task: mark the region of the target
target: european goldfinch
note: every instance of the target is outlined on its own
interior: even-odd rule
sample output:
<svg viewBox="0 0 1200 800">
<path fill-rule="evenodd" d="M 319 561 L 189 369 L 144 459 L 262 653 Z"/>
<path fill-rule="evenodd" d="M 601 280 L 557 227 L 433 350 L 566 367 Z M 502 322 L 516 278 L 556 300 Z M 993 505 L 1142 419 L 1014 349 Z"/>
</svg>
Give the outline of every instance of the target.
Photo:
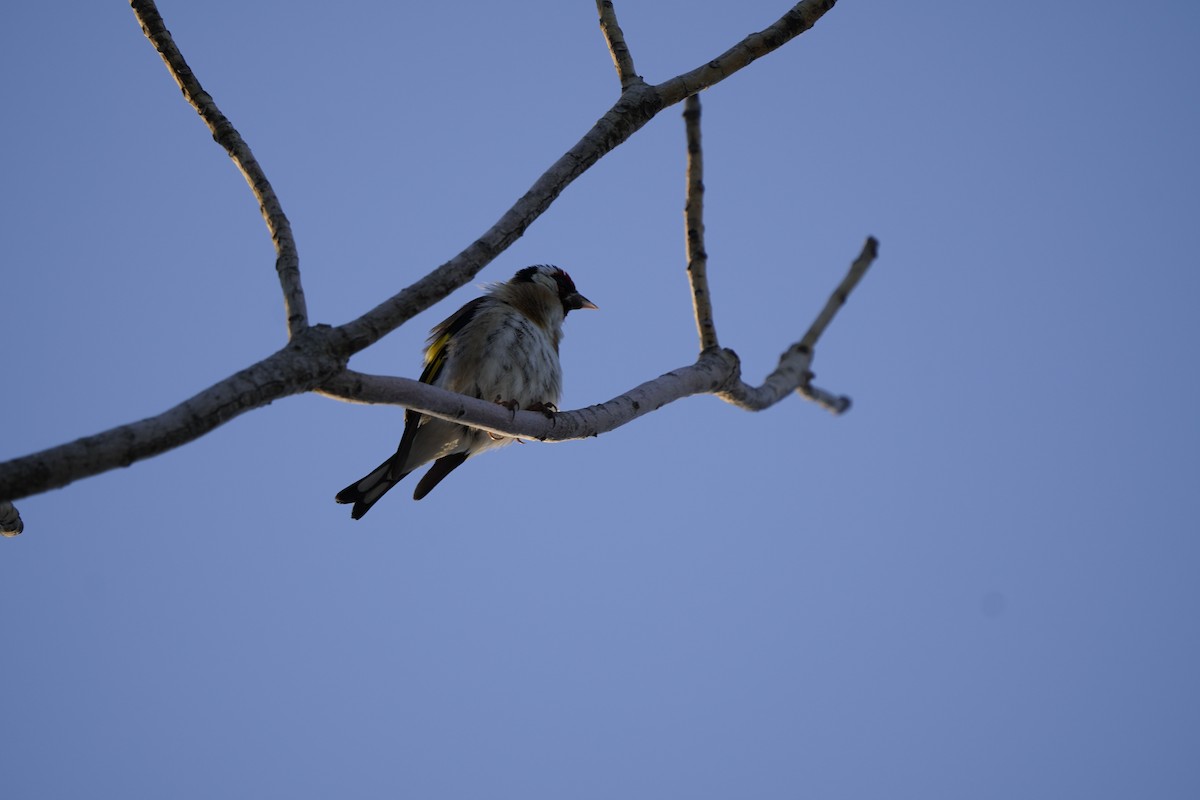
<svg viewBox="0 0 1200 800">
<path fill-rule="evenodd" d="M 553 411 L 561 396 L 562 377 L 558 351 L 564 319 L 571 310 L 598 308 L 578 292 L 569 274 L 556 266 L 540 265 L 522 268 L 507 282 L 491 285 L 487 294 L 470 301 L 431 331 L 424 357 L 424 368 L 419 381 L 459 393 L 499 403 L 514 409 Z M 352 519 L 359 519 L 395 484 L 424 464 L 434 462 L 415 487 L 413 498 L 419 500 L 468 458 L 514 441 L 407 409 L 404 430 L 396 452 L 373 471 L 335 495 L 337 503 L 353 503 Z"/>
</svg>

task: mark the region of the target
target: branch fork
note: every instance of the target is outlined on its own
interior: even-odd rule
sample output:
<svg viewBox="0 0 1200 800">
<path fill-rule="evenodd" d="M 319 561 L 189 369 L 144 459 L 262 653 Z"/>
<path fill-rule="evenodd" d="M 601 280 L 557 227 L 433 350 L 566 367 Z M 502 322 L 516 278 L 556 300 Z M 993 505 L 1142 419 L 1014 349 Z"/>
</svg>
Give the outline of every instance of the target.
<svg viewBox="0 0 1200 800">
<path fill-rule="evenodd" d="M 714 394 L 732 404 L 754 411 L 769 407 L 795 391 L 837 414 L 849 408 L 849 400 L 813 386 L 811 364 L 816 343 L 876 256 L 878 244 L 870 237 L 847 275 L 803 338 L 784 352 L 777 367 L 758 388 L 744 383 L 737 354 L 719 344 L 707 276 L 708 256 L 704 246 L 702 153 L 698 94 L 810 29 L 837 0 L 801 0 L 768 28 L 745 37 L 724 53 L 692 70 L 653 86 L 639 76 L 611 0 L 596 0 L 600 25 L 622 89 L 615 103 L 571 149 L 551 165 L 497 222 L 456 256 L 354 320 L 335 327 L 309 324 L 294 235 L 280 201 L 253 153 L 187 65 L 152 0 L 130 0 L 136 18 L 183 93 L 244 176 L 259 205 L 276 250 L 276 269 L 283 297 L 289 342 L 285 347 L 161 414 L 0 464 L 0 536 L 20 534 L 24 524 L 11 501 L 141 460 L 194 440 L 236 416 L 284 397 L 311 391 L 350 402 L 398 404 L 437 417 L 462 422 L 500 436 L 556 441 L 587 438 L 610 431 L 680 398 L 696 394 Z M 514 242 L 575 179 L 668 106 L 684 101 L 689 165 L 685 209 L 687 267 L 699 341 L 698 360 L 642 384 L 606 402 L 549 416 L 539 411 L 511 411 L 494 404 L 459 395 L 409 379 L 362 374 L 345 368 L 349 358 L 463 285 Z"/>
</svg>

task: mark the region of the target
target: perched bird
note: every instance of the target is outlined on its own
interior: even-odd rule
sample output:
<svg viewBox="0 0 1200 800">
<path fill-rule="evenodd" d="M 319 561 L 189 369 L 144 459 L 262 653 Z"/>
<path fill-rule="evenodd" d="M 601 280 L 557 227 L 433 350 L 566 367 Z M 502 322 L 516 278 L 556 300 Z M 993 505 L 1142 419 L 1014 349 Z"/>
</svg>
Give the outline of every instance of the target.
<svg viewBox="0 0 1200 800">
<path fill-rule="evenodd" d="M 553 411 L 561 396 L 562 376 L 558 352 L 564 319 L 571 310 L 598 308 L 578 292 L 569 274 L 556 266 L 540 265 L 522 268 L 508 282 L 491 285 L 487 294 L 470 301 L 430 331 L 420 382 L 504 405 L 514 409 Z M 335 495 L 337 503 L 353 503 L 352 519 L 359 519 L 395 484 L 424 464 L 434 462 L 415 487 L 413 498 L 419 501 L 453 470 L 473 455 L 510 443 L 512 439 L 406 410 L 404 430 L 396 452 L 373 471 Z"/>
</svg>

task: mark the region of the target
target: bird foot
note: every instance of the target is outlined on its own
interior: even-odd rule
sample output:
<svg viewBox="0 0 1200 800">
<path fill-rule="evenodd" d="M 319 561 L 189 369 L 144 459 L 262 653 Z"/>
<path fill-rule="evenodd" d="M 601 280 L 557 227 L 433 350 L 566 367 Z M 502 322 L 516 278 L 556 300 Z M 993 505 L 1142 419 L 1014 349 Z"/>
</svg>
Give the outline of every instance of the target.
<svg viewBox="0 0 1200 800">
<path fill-rule="evenodd" d="M 547 402 L 537 402 L 528 406 L 526 410 L 533 411 L 539 411 L 548 418 L 552 418 L 556 414 L 558 410 L 554 403 Z"/>
<path fill-rule="evenodd" d="M 515 399 L 504 400 L 497 396 L 494 402 L 510 411 L 511 414 L 515 414 L 515 411 L 519 409 L 519 404 Z M 499 441 L 509 437 L 498 434 L 489 432 L 488 435 L 493 441 Z"/>
<path fill-rule="evenodd" d="M 550 402 L 543 402 L 539 401 L 531 404 L 524 410 L 540 412 L 548 418 L 552 418 L 556 414 L 558 410 L 555 404 Z M 517 400 L 503 400 L 498 397 L 493 402 L 504 407 L 514 414 L 520 408 Z M 498 441 L 507 437 L 489 432 L 489 437 L 494 441 Z"/>
</svg>

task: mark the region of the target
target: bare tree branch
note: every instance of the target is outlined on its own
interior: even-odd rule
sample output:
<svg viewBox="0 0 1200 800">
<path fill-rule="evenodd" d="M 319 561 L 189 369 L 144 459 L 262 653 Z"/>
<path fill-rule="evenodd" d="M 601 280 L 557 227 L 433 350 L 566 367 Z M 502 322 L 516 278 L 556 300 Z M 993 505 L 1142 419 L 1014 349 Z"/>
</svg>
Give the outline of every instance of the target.
<svg viewBox="0 0 1200 800">
<path fill-rule="evenodd" d="M 836 313 L 877 255 L 877 242 L 873 237 L 867 239 L 862 252 L 803 338 L 784 353 L 777 368 L 759 388 L 751 387 L 742 382 L 735 365 L 728 389 L 718 394 L 729 402 L 749 410 L 761 410 L 778 402 L 793 390 L 839 415 L 850 408 L 850 398 L 836 395 L 811 385 L 811 364 L 816 343 Z M 702 352 L 719 347 L 712 311 L 707 271 L 707 254 L 704 243 L 703 196 L 705 189 L 703 178 L 703 155 L 701 141 L 701 110 L 698 94 L 687 97 L 684 113 L 688 156 L 687 163 L 687 190 L 685 208 L 686 245 L 689 283 L 692 291 L 694 312 Z"/>
<path fill-rule="evenodd" d="M 213 386 L 164 413 L 0 465 L 0 488 L 11 500 L 57 488 L 78 479 L 143 460 L 195 439 L 234 417 L 288 395 L 310 390 L 352 402 L 394 404 L 503 435 L 557 443 L 601 435 L 686 396 L 710 393 L 748 410 L 763 410 L 797 391 L 840 414 L 850 402 L 811 386 L 812 348 L 877 254 L 877 241 L 869 237 L 861 253 L 804 338 L 781 356 L 780 363 L 759 388 L 741 381 L 739 360 L 731 350 L 715 347 L 704 350 L 696 363 L 668 372 L 604 403 L 547 417 L 540 412 L 511 411 L 500 405 L 453 393 L 411 379 L 363 374 L 344 369 L 333 351 L 339 349 L 336 331 L 322 326 L 311 328 L 279 352 Z M 0 505 L 0 532 L 4 531 L 4 507 Z"/>
<path fill-rule="evenodd" d="M 850 407 L 850 399 L 813 386 L 810 368 L 817 341 L 878 254 L 878 242 L 869 236 L 859 256 L 801 341 L 792 345 L 780 358 L 779 366 L 756 388 L 741 381 L 740 361 L 734 351 L 716 346 L 704 349 L 694 364 L 673 370 L 606 402 L 571 411 L 559 412 L 549 417 L 537 411 L 512 411 L 501 405 L 461 395 L 406 378 L 373 375 L 344 370 L 316 390 L 320 394 L 352 402 L 397 405 L 451 421 L 461 422 L 500 435 L 556 442 L 594 437 L 612 430 L 676 400 L 696 394 L 714 394 L 736 406 L 757 412 L 778 403 L 795 391 L 835 413 L 842 413 Z"/>
<path fill-rule="evenodd" d="M 694 314 L 702 351 L 719 345 L 714 322 L 707 272 L 707 253 L 704 242 L 703 199 L 704 189 L 700 124 L 701 108 L 698 94 L 687 97 L 683 114 L 685 122 L 687 149 L 687 184 L 685 210 L 687 269 L 693 301 Z"/>
<path fill-rule="evenodd" d="M 812 373 L 809 373 L 809 384 L 800 386 L 797 390 L 802 396 L 836 415 L 842 414 L 849 410 L 852 404 L 851 398 L 845 395 L 838 395 L 811 384 Z"/>
<path fill-rule="evenodd" d="M 76 480 L 135 463 L 192 441 L 247 411 L 267 405 L 280 398 L 314 389 L 343 368 L 346 361 L 335 354 L 336 334 L 327 326 L 316 326 L 304 330 L 279 351 L 221 381 L 162 413 L 0 464 L 0 496 L 11 500 L 61 487 Z"/>
<path fill-rule="evenodd" d="M 792 391 L 798 391 L 807 398 L 838 414 L 849 409 L 851 402 L 848 397 L 838 396 L 811 385 L 813 375 L 810 369 L 816 343 L 837 311 L 845 302 L 850 292 L 877 256 L 879 242 L 873 237 L 868 237 L 860 254 L 852 264 L 849 272 L 801 341 L 794 344 L 781 356 L 779 364 L 760 387 L 752 387 L 738 381 L 736 385 L 720 393 L 721 397 L 731 403 L 748 410 L 761 410 L 778 402 Z"/>
<path fill-rule="evenodd" d="M 845 303 L 851 293 L 878 255 L 878 241 L 873 237 L 868 237 L 860 254 L 852 264 L 846 276 L 835 290 L 801 341 L 799 346 L 812 350 L 823 333 L 838 311 Z"/>
<path fill-rule="evenodd" d="M 615 66 L 622 90 L 626 90 L 635 84 L 642 83 L 642 79 L 636 72 L 631 54 L 625 41 L 624 34 L 617 21 L 614 7 L 611 0 L 597 0 L 597 6 L 601 28 L 609 48 Z"/>
<path fill-rule="evenodd" d="M 765 55 L 775 50 L 809 29 L 828 11 L 833 8 L 837 0 L 803 0 L 795 5 L 778 20 L 766 29 L 749 35 L 724 53 L 701 66 L 654 87 L 664 105 L 672 105 L 721 81 Z"/>
<path fill-rule="evenodd" d="M 17 509 L 8 501 L 0 501 L 0 536 L 11 538 L 20 534 L 23 532 L 24 526 Z"/>
<path fill-rule="evenodd" d="M 738 359 L 731 351 L 717 348 L 702 353 L 696 363 L 673 370 L 640 385 L 606 402 L 571 411 L 561 411 L 549 416 L 537 411 L 511 411 L 502 405 L 454 393 L 410 379 L 366 374 L 346 370 L 319 389 L 320 393 L 355 402 L 398 405 L 440 418 L 464 423 L 500 435 L 550 442 L 570 441 L 598 436 L 682 398 L 698 394 L 712 394 L 737 380 Z"/>
<path fill-rule="evenodd" d="M 315 391 L 321 394 L 352 402 L 397 405 L 451 421 L 461 422 L 500 435 L 554 442 L 599 436 L 676 400 L 696 394 L 714 394 L 739 407 L 758 412 L 777 403 L 795 391 L 835 413 L 842 413 L 850 407 L 850 399 L 813 386 L 810 368 L 816 343 L 878 254 L 878 241 L 869 236 L 849 271 L 800 342 L 793 344 L 781 357 L 777 367 L 758 388 L 742 382 L 739 359 L 733 351 L 716 346 L 704 348 L 695 364 L 673 370 L 606 402 L 578 410 L 559 412 L 549 417 L 539 412 L 510 410 L 501 405 L 461 395 L 406 378 L 373 375 L 344 370 Z"/>
<path fill-rule="evenodd" d="M 526 229 L 553 203 L 566 187 L 612 149 L 623 143 L 662 109 L 654 90 L 641 84 L 626 91 L 580 140 L 537 179 L 534 184 L 489 230 L 454 257 L 360 317 L 339 327 L 350 343 L 351 354 L 365 348 L 471 280 L 478 272 L 523 235 Z"/>
<path fill-rule="evenodd" d="M 811 357 L 817 341 L 840 308 L 844 305 L 850 293 L 861 279 L 878 255 L 878 241 L 873 237 L 868 237 L 859 256 L 852 264 L 846 276 L 834 292 L 798 346 L 806 349 Z M 844 413 L 851 405 L 850 397 L 838 396 L 812 385 L 811 380 L 797 390 L 808 399 L 819 404 L 836 414 Z"/>
<path fill-rule="evenodd" d="M 507 212 L 488 231 L 453 258 L 355 320 L 340 326 L 354 353 L 366 347 L 473 279 L 476 274 L 522 235 L 568 185 L 610 151 L 623 143 L 662 110 L 724 79 L 811 28 L 820 17 L 835 5 L 836 0 L 802 0 L 764 31 L 750 34 L 723 54 L 697 68 L 655 86 L 633 81 L 618 100 L 568 152 L 561 156 Z"/>
<path fill-rule="evenodd" d="M 338 330 L 319 325 L 308 329 L 275 354 L 205 390 L 161 414 L 0 464 L 0 495 L 11 500 L 57 488 L 77 480 L 148 458 L 192 441 L 238 415 L 288 395 L 310 391 L 353 402 L 394 404 L 503 435 L 554 442 L 592 437 L 610 431 L 680 398 L 708 392 L 744 409 L 758 411 L 774 405 L 794 391 L 838 414 L 848 409 L 851 400 L 812 386 L 810 368 L 816 343 L 876 257 L 879 243 L 871 237 L 802 340 L 783 353 L 778 366 L 758 388 L 742 382 L 738 357 L 731 350 L 714 347 L 704 350 L 695 364 L 668 372 L 604 403 L 547 417 L 539 412 L 510 412 L 506 407 L 457 394 L 410 379 L 363 374 L 344 369 L 345 342 Z M 0 505 L 0 534 L 6 530 Z"/>
<path fill-rule="evenodd" d="M 259 204 L 262 215 L 274 242 L 276 253 L 276 269 L 283 291 L 289 336 L 295 336 L 308 327 L 308 314 L 300 277 L 298 252 L 290 224 L 272 187 L 249 147 L 234 127 L 218 108 L 213 99 L 203 88 L 183 57 L 152 0 L 131 0 L 131 7 L 145 34 L 161 56 L 171 75 L 180 87 L 187 102 L 194 107 L 212 133 L 215 141 L 224 148 L 243 175 Z"/>
<path fill-rule="evenodd" d="M 810 28 L 836 0 L 802 0 L 769 28 L 748 36 L 725 53 L 693 70 L 652 87 L 633 74 L 632 60 L 623 44 L 614 47 L 614 59 L 624 87 L 620 98 L 570 150 L 557 160 L 489 230 L 450 260 L 353 321 L 335 328 L 308 325 L 294 239 L 277 197 L 246 144 L 188 68 L 151 0 L 130 0 L 136 16 L 186 97 L 239 167 L 256 196 L 277 248 L 277 267 L 287 309 L 290 340 L 288 346 L 159 415 L 0 464 L 0 497 L 7 501 L 34 494 L 152 456 L 192 440 L 244 412 L 289 395 L 311 391 L 359 402 L 391 402 L 507 435 L 558 441 L 598 435 L 689 394 L 712 393 L 745 408 L 764 408 L 795 390 L 834 408 L 843 400 L 811 386 L 812 347 L 833 315 L 822 313 L 810 331 L 812 342 L 794 344 L 761 388 L 743 384 L 736 355 L 715 345 L 704 351 L 695 364 L 667 373 L 605 403 L 548 417 L 534 412 L 515 412 L 404 379 L 364 375 L 344 370 L 348 358 L 466 283 L 525 232 L 573 180 L 626 140 L 663 109 L 725 78 Z M 597 3 L 611 48 L 623 40 L 610 5 Z M 0 527 L 15 528 L 21 523 L 14 508 L 0 505 Z M 862 273 L 838 287 L 842 301 Z"/>
</svg>

